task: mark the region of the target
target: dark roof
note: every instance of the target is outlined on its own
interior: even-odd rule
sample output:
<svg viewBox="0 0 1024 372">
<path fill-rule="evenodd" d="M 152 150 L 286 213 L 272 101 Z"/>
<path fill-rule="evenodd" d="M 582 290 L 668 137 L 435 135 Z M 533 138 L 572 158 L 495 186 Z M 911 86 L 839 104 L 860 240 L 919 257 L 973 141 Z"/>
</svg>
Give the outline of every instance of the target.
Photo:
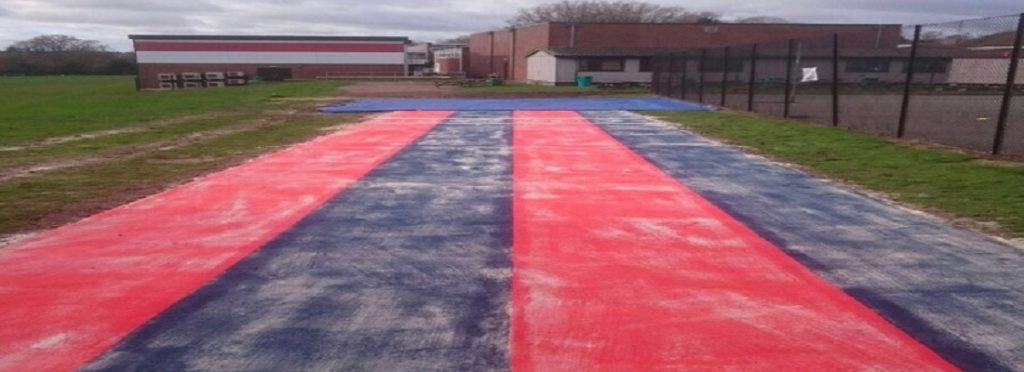
<svg viewBox="0 0 1024 372">
<path fill-rule="evenodd" d="M 128 35 L 129 39 L 136 40 L 262 40 L 285 41 L 308 41 L 312 40 L 319 41 L 389 41 L 410 42 L 407 37 L 366 36 L 325 36 L 259 35 Z"/>
</svg>

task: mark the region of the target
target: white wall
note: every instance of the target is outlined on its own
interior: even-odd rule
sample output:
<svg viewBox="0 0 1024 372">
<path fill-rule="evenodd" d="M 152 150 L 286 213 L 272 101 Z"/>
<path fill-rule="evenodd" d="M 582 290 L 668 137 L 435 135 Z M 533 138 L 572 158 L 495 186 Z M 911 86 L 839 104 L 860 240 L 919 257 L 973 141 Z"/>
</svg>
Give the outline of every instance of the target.
<svg viewBox="0 0 1024 372">
<path fill-rule="evenodd" d="M 556 68 L 558 60 L 553 56 L 543 51 L 539 51 L 527 57 L 527 81 L 530 83 L 552 85 L 556 84 Z"/>
<path fill-rule="evenodd" d="M 958 58 L 953 60 L 948 81 L 950 83 L 973 84 L 1005 84 L 1009 67 L 1010 58 L 992 59 L 994 58 Z M 1017 72 L 1015 84 L 1024 84 L 1024 59 L 1022 59 Z"/>
<path fill-rule="evenodd" d="M 626 58 L 624 66 L 624 71 L 618 72 L 603 72 L 581 71 L 580 75 L 592 76 L 595 83 L 647 83 L 651 82 L 652 76 L 652 72 L 641 72 L 639 59 L 635 58 Z"/>
<path fill-rule="evenodd" d="M 138 63 L 178 63 L 241 64 L 395 64 L 402 65 L 405 61 L 404 53 L 397 52 L 251 52 L 209 51 L 137 51 L 136 56 Z"/>
</svg>

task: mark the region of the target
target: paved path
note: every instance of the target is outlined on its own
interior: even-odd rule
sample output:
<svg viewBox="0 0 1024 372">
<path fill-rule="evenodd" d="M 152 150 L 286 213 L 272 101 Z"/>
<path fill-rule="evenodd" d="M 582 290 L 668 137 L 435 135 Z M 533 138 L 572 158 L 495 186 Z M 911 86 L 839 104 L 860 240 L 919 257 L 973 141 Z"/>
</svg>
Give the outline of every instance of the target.
<svg viewBox="0 0 1024 372">
<path fill-rule="evenodd" d="M 948 370 L 960 367 L 976 370 L 1014 369 L 1022 365 L 1022 252 L 1017 249 L 626 112 L 396 112 L 0 249 L 0 370 L 394 370 L 502 370 L 533 371 L 682 369 L 686 368 Z"/>
</svg>

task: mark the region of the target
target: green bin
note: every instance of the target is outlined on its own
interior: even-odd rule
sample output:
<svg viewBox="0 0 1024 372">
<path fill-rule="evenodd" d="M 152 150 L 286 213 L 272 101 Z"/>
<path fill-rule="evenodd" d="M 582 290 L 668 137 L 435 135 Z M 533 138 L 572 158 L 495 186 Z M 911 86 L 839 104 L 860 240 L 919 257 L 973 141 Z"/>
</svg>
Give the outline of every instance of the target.
<svg viewBox="0 0 1024 372">
<path fill-rule="evenodd" d="M 576 81 L 578 87 L 582 88 L 586 87 L 590 87 L 592 84 L 592 76 L 586 76 L 580 75 L 582 76 L 578 76 Z"/>
</svg>

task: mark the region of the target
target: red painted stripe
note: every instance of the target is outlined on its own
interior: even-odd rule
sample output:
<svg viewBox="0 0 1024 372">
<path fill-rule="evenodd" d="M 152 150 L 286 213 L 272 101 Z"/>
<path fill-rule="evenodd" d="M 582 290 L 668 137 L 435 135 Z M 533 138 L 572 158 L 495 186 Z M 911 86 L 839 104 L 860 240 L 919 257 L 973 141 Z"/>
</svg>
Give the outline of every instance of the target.
<svg viewBox="0 0 1024 372">
<path fill-rule="evenodd" d="M 0 354 L 0 370 L 36 371 L 71 370 L 99 355 L 137 327 L 203 285 L 289 227 L 439 123 L 449 112 L 394 113 L 275 153 L 39 235 L 0 250 Z"/>
<path fill-rule="evenodd" d="M 396 43 L 303 43 L 298 42 L 292 43 L 281 42 L 275 43 L 251 43 L 229 42 L 168 42 L 136 41 L 135 46 L 135 51 L 194 51 L 198 52 L 206 51 L 243 52 L 404 52 L 404 45 Z"/>
<path fill-rule="evenodd" d="M 700 370 L 955 370 L 953 366 L 878 315 L 797 263 L 783 252 L 577 114 L 570 112 L 516 112 L 514 131 L 514 227 L 511 350 L 513 371 L 578 371 L 601 370 L 636 371 L 695 369 Z"/>
</svg>

